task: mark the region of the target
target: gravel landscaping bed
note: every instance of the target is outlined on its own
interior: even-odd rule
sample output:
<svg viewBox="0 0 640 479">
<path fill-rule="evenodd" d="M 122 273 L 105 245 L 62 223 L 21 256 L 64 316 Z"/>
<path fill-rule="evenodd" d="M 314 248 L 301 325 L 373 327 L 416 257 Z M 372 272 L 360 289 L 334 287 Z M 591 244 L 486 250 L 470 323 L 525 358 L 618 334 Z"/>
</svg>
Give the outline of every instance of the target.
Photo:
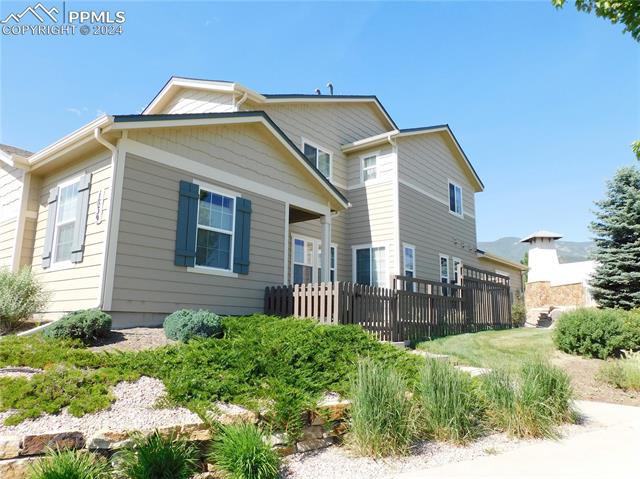
<svg viewBox="0 0 640 479">
<path fill-rule="evenodd" d="M 287 479 L 345 479 L 390 478 L 400 473 L 443 465 L 448 463 L 468 460 L 482 456 L 498 454 L 532 443 L 543 441 L 545 439 L 518 439 L 510 438 L 505 434 L 494 434 L 480 439 L 464 447 L 460 447 L 444 443 L 423 442 L 416 446 L 411 455 L 404 457 L 377 459 L 354 457 L 347 447 L 333 447 L 310 453 L 292 455 L 285 459 L 283 476 Z M 559 428 L 563 438 L 603 427 L 595 422 L 586 422 L 580 425 L 566 425 Z"/>
<path fill-rule="evenodd" d="M 79 431 L 89 435 L 101 431 L 117 431 L 152 430 L 156 428 L 186 424 L 201 423 L 199 416 L 184 408 L 156 408 L 157 401 L 165 395 L 165 388 L 161 381 L 147 377 L 141 377 L 137 382 L 121 382 L 113 389 L 116 400 L 109 409 L 79 417 L 74 417 L 65 411 L 57 415 L 44 415 L 38 418 L 26 420 L 15 426 L 3 426 L 4 420 L 11 415 L 12 411 L 0 412 L 0 435 L 10 435 L 33 434 L 68 431 Z"/>
<path fill-rule="evenodd" d="M 127 351 L 138 351 L 148 349 L 152 349 L 175 343 L 176 342 L 166 338 L 163 328 L 159 327 L 140 327 L 134 328 L 115 330 L 111 331 L 108 337 L 99 339 L 90 349 L 93 351 L 110 351 L 114 350 Z"/>
</svg>

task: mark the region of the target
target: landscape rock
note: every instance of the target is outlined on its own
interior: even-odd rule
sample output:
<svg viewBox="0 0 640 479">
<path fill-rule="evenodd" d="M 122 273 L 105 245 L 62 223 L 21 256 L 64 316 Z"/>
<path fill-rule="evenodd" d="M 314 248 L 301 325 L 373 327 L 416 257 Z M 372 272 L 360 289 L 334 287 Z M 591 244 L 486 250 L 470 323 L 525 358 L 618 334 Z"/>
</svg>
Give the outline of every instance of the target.
<svg viewBox="0 0 640 479">
<path fill-rule="evenodd" d="M 0 436 L 0 459 L 9 459 L 14 458 L 19 456 L 20 452 L 20 438 L 16 436 Z"/>
<path fill-rule="evenodd" d="M 210 440 L 212 436 L 210 430 L 206 424 L 202 423 L 183 425 L 180 429 L 179 433 L 187 439 L 191 441 L 206 441 Z"/>
<path fill-rule="evenodd" d="M 125 432 L 101 431 L 87 438 L 87 448 L 93 450 L 117 450 L 130 444 L 129 434 Z"/>
<path fill-rule="evenodd" d="M 207 418 L 214 422 L 219 422 L 220 424 L 227 425 L 242 422 L 257 423 L 258 419 L 258 415 L 254 412 L 240 406 L 222 402 L 215 402 L 215 409 L 207 413 Z"/>
<path fill-rule="evenodd" d="M 20 458 L 16 459 L 0 460 L 0 478 L 5 479 L 24 479 L 27 474 L 32 462 L 33 462 L 39 458 Z"/>
<path fill-rule="evenodd" d="M 85 446 L 85 441 L 83 433 L 76 431 L 64 432 L 48 434 L 25 435 L 22 440 L 21 455 L 24 456 L 41 454 L 45 453 L 47 448 L 57 448 L 80 449 Z"/>
<path fill-rule="evenodd" d="M 321 439 L 325 431 L 322 426 L 317 426 L 311 425 L 313 426 L 308 426 L 303 429 L 302 434 L 302 441 L 314 439 Z"/>
<path fill-rule="evenodd" d="M 299 453 L 307 452 L 328 447 L 333 444 L 333 438 L 320 438 L 318 439 L 310 439 L 301 441 L 296 444 L 296 451 Z"/>
<path fill-rule="evenodd" d="M 272 446 L 275 446 L 286 445 L 288 441 L 288 438 L 286 433 L 274 433 L 269 437 L 269 441 Z"/>
</svg>

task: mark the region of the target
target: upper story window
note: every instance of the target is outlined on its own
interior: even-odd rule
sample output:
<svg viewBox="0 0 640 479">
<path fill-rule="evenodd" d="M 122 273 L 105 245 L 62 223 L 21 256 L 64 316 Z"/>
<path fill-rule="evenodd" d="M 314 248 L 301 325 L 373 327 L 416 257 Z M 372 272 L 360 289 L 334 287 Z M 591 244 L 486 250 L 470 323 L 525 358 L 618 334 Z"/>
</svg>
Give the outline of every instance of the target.
<svg viewBox="0 0 640 479">
<path fill-rule="evenodd" d="M 71 261 L 75 228 L 78 220 L 78 212 L 79 190 L 80 179 L 76 179 L 71 183 L 63 184 L 58 187 L 58 204 L 55 221 L 53 244 L 53 262 L 56 263 Z"/>
<path fill-rule="evenodd" d="M 459 185 L 449 181 L 449 202 L 450 212 L 457 215 L 463 216 L 463 205 L 462 190 Z"/>
<path fill-rule="evenodd" d="M 235 198 L 204 189 L 201 186 L 199 195 L 198 210 L 198 217 L 195 265 L 231 271 L 231 259 L 233 259 Z"/>
<path fill-rule="evenodd" d="M 332 171 L 332 154 L 327 150 L 305 140 L 303 140 L 303 150 L 305 155 L 311 163 L 315 165 L 320 172 L 327 178 L 330 179 Z"/>
<path fill-rule="evenodd" d="M 378 174 L 377 169 L 377 157 L 375 154 L 367 156 L 361 158 L 361 176 L 362 182 L 365 182 L 376 179 Z"/>
</svg>

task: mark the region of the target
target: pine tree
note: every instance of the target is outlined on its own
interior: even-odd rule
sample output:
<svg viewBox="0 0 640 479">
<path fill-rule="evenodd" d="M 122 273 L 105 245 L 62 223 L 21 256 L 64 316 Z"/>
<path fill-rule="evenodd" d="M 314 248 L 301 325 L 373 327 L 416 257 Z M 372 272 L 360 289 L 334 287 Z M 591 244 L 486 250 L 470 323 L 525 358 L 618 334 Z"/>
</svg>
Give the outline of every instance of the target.
<svg viewBox="0 0 640 479">
<path fill-rule="evenodd" d="M 593 296 L 600 306 L 628 309 L 640 307 L 640 170 L 632 166 L 619 169 L 613 179 L 607 183 L 606 198 L 595 203 L 597 207 L 595 213 L 596 219 L 590 226 L 595 236 L 595 244 L 594 259 L 598 262 L 591 283 Z"/>
</svg>

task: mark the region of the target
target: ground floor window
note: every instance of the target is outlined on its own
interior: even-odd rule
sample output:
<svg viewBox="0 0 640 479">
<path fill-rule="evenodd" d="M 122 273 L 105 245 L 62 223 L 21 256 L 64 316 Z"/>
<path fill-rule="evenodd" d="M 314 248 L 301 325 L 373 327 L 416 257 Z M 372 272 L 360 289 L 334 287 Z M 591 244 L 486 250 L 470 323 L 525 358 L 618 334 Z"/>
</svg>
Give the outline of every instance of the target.
<svg viewBox="0 0 640 479">
<path fill-rule="evenodd" d="M 380 247 L 367 246 L 365 247 L 358 247 L 354 249 L 354 258 L 355 270 L 354 279 L 356 283 L 378 286 L 382 286 L 386 287 L 387 281 L 386 262 L 387 264 L 386 248 L 382 246 Z"/>
<path fill-rule="evenodd" d="M 458 285 L 462 284 L 461 283 L 462 277 L 462 261 L 458 258 L 453 257 L 452 259 L 453 265 L 453 282 Z"/>
<path fill-rule="evenodd" d="M 233 256 L 233 246 L 235 215 L 235 197 L 225 195 L 200 186 L 198 208 L 198 217 L 195 265 L 224 270 L 231 270 L 231 260 Z"/>
<path fill-rule="evenodd" d="M 292 284 L 300 284 L 320 282 L 322 277 L 321 258 L 321 241 L 318 239 L 294 236 L 292 240 L 293 248 L 292 260 L 293 264 L 292 269 Z M 331 256 L 330 261 L 330 282 L 336 281 L 337 275 L 337 246 L 333 244 L 330 251 Z"/>
<path fill-rule="evenodd" d="M 440 276 L 440 281 L 443 283 L 449 283 L 449 257 L 441 254 L 440 256 L 439 254 Z"/>
</svg>

